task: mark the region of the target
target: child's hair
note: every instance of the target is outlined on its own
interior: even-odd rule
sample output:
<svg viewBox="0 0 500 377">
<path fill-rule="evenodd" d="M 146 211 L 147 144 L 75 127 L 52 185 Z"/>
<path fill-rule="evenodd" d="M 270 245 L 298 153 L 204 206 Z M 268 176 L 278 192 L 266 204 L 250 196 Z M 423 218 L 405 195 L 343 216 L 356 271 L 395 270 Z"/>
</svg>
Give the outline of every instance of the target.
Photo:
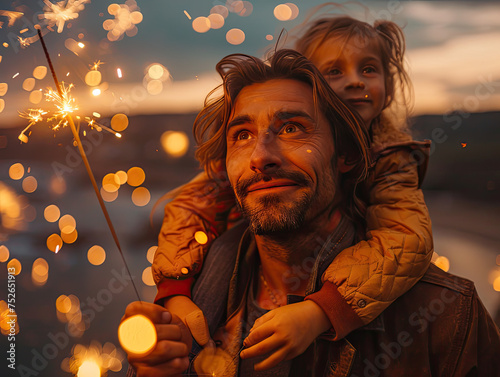
<svg viewBox="0 0 500 377">
<path fill-rule="evenodd" d="M 294 48 L 310 59 L 316 50 L 325 40 L 336 38 L 345 46 L 350 41 L 354 40 L 359 48 L 363 49 L 369 43 L 376 43 L 384 70 L 386 97 L 384 109 L 380 115 L 374 119 L 371 125 L 375 144 L 379 141 L 385 143 L 394 141 L 411 140 L 407 122 L 411 106 L 412 90 L 412 84 L 405 67 L 405 39 L 402 29 L 392 21 L 380 20 L 375 21 L 373 26 L 366 22 L 355 19 L 349 16 L 332 15 L 325 18 L 322 12 L 322 18 L 315 21 L 310 21 L 310 17 L 306 20 L 307 24 L 298 26 L 306 31 L 296 39 Z M 317 13 L 318 9 L 313 12 Z"/>
</svg>

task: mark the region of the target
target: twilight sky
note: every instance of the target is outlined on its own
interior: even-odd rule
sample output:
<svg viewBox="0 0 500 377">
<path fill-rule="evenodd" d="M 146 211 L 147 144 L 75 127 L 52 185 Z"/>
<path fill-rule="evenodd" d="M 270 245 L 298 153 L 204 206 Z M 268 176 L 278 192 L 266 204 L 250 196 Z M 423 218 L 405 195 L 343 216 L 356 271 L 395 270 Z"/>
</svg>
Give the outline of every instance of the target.
<svg viewBox="0 0 500 377">
<path fill-rule="evenodd" d="M 78 18 L 65 22 L 59 34 L 57 24 L 48 32 L 45 20 L 37 19 L 43 12 L 44 0 L 0 0 L 0 72 L 0 127 L 20 126 L 26 122 L 17 116 L 19 111 L 47 106 L 44 100 L 38 103 L 30 102 L 30 93 L 54 85 L 50 73 L 41 79 L 28 80 L 37 66 L 47 66 L 40 42 L 36 41 L 23 49 L 19 47 L 18 36 L 29 37 L 34 35 L 33 23 L 41 23 L 45 40 L 53 61 L 59 80 L 76 85 L 72 92 L 80 108 L 76 113 L 85 116 L 97 111 L 106 117 L 122 111 L 128 115 L 151 113 L 179 113 L 199 110 L 205 95 L 219 83 L 213 67 L 224 55 L 239 52 L 260 56 L 275 42 L 283 27 L 289 31 L 303 22 L 311 9 L 325 2 L 319 1 L 294 1 L 299 13 L 295 20 L 279 21 L 274 14 L 275 7 L 283 3 L 274 0 L 230 1 L 185 0 L 181 1 L 147 0 L 128 1 L 129 11 L 122 13 L 122 24 L 126 27 L 131 15 L 143 20 L 121 40 L 110 41 L 107 36 L 115 17 L 108 10 L 119 9 L 109 0 L 87 0 Z M 378 18 L 390 19 L 404 28 L 407 40 L 407 56 L 415 91 L 414 114 L 445 113 L 455 110 L 470 112 L 500 110 L 500 4 L 495 2 L 464 2 L 392 1 L 347 2 L 335 13 L 346 13 L 370 22 Z M 229 9 L 227 17 L 216 16 L 212 21 L 213 28 L 203 33 L 194 31 L 196 17 L 207 17 L 215 7 L 221 13 L 222 5 Z M 103 64 L 97 69 L 101 72 L 100 95 L 92 96 L 92 88 L 85 84 L 85 77 L 93 63 L 100 60 Z M 169 71 L 155 81 L 147 73 L 150 66 L 159 63 Z M 239 29 L 236 38 L 244 32 L 244 42 L 234 45 L 229 43 L 227 33 L 232 29 Z M 19 11 L 25 14 L 9 27 L 9 18 L 2 11 Z M 290 17 L 285 6 L 277 16 Z M 118 77 L 117 68 L 121 68 L 122 78 Z"/>
</svg>

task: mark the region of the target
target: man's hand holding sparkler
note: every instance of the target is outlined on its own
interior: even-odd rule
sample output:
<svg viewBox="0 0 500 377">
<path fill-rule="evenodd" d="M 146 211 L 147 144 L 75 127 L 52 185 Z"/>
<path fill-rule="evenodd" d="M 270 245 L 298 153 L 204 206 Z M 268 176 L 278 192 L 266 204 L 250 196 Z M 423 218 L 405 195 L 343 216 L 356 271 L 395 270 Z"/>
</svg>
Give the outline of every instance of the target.
<svg viewBox="0 0 500 377">
<path fill-rule="evenodd" d="M 189 366 L 189 361 L 188 357 L 192 344 L 192 337 L 190 331 L 178 317 L 172 314 L 161 306 L 149 303 L 136 301 L 127 306 L 122 322 L 131 317 L 137 315 L 142 315 L 149 319 L 154 325 L 157 333 L 157 342 L 153 350 L 146 355 L 140 356 L 128 353 L 128 360 L 135 370 L 138 377 L 145 376 L 174 376 L 182 374 Z"/>
</svg>

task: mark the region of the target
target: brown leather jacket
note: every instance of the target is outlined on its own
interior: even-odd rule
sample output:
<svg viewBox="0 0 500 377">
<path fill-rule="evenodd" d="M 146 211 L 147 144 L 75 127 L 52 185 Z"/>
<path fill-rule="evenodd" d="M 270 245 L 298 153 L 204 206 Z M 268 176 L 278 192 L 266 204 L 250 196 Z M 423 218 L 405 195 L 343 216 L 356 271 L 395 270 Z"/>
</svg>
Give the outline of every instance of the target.
<svg viewBox="0 0 500 377">
<path fill-rule="evenodd" d="M 410 142 L 388 145 L 374 153 L 374 164 L 369 178 L 364 184 L 368 199 L 366 240 L 344 250 L 332 263 L 323 276 L 323 282 L 331 282 L 311 297 L 328 315 L 336 334 L 336 339 L 340 339 L 353 330 L 373 320 L 392 302 L 409 289 L 420 279 L 429 265 L 433 251 L 431 224 L 420 186 L 427 167 L 430 142 Z M 212 241 L 239 219 L 238 213 L 234 211 L 234 198 L 231 189 L 221 173 L 221 178 L 209 180 L 203 172 L 187 185 L 180 188 L 175 198 L 165 206 L 165 215 L 153 264 L 153 275 L 158 288 L 157 301 L 175 294 L 191 295 L 191 286 L 202 265 L 207 250 Z M 197 231 L 204 232 L 209 241 L 201 245 L 194 236 Z"/>
<path fill-rule="evenodd" d="M 500 332 L 479 298 L 472 282 L 445 272 L 432 264 L 423 276 L 411 289 L 396 300 L 381 314 L 370 323 L 352 332 L 338 342 L 326 334 L 317 338 L 305 352 L 291 361 L 288 377 L 308 376 L 351 377 L 414 376 L 453 377 L 478 376 L 489 377 L 500 376 Z M 244 323 L 248 316 L 245 307 L 252 282 L 252 272 L 258 264 L 257 252 L 253 238 L 242 226 L 228 232 L 215 243 L 213 251 L 208 257 L 211 269 L 203 271 L 195 288 L 195 300 L 206 313 L 211 329 L 216 329 L 214 337 L 228 354 L 227 359 L 231 361 L 226 368 L 225 376 L 235 376 L 240 367 L 239 358 L 234 356 L 240 349 L 245 330 Z M 332 236 L 332 240 L 339 238 L 350 225 L 342 223 Z M 322 265 L 330 263 L 328 257 L 316 267 L 322 271 Z M 326 245 L 317 258 L 323 260 L 323 250 L 330 251 Z M 191 358 L 199 352 L 196 343 Z M 308 289 L 316 289 L 313 278 Z M 228 308 L 222 313 L 218 312 L 219 306 Z M 233 259 L 227 266 L 220 261 Z M 352 239 L 352 233 L 343 239 Z"/>
</svg>

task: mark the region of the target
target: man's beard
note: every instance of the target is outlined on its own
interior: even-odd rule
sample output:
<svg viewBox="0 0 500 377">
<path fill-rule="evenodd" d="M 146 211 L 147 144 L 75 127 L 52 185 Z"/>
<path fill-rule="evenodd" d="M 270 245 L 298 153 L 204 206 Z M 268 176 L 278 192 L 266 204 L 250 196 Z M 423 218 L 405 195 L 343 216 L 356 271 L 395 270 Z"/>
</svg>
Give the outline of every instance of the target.
<svg viewBox="0 0 500 377">
<path fill-rule="evenodd" d="M 302 193 L 298 199 L 293 202 L 285 203 L 279 194 L 269 194 L 254 200 L 255 204 L 251 207 L 246 199 L 248 186 L 261 181 L 271 181 L 271 175 L 256 174 L 252 178 L 239 182 L 235 188 L 237 200 L 243 216 L 249 220 L 250 224 L 250 230 L 258 235 L 269 235 L 290 232 L 300 229 L 305 222 L 306 218 L 306 213 L 313 201 L 313 194 L 311 191 Z M 289 179 L 297 183 L 299 187 L 310 186 L 310 180 L 300 173 L 279 171 L 272 174 L 272 178 L 280 178 Z"/>
</svg>

